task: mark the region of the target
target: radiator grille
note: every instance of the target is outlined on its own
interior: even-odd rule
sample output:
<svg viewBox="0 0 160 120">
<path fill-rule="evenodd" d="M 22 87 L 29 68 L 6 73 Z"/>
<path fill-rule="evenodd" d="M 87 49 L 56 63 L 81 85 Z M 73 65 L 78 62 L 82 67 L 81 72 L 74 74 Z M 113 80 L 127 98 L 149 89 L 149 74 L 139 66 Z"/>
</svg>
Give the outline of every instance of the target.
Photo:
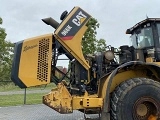
<svg viewBox="0 0 160 120">
<path fill-rule="evenodd" d="M 49 39 L 43 39 L 39 41 L 39 47 L 38 58 L 38 62 L 37 75 L 37 79 L 41 81 L 47 81 L 48 75 L 48 63 L 49 65 L 48 60 L 49 46 Z"/>
</svg>

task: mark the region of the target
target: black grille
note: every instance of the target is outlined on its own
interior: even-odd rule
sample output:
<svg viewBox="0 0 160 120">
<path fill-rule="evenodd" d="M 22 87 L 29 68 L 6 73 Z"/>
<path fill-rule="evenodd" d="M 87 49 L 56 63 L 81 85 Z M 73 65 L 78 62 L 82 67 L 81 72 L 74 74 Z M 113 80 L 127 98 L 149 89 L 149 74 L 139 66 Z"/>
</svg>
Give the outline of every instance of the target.
<svg viewBox="0 0 160 120">
<path fill-rule="evenodd" d="M 41 81 L 47 81 L 48 75 L 48 63 L 49 65 L 48 61 L 49 47 L 49 39 L 43 39 L 39 41 L 39 45 L 38 60 L 38 64 L 37 75 L 37 79 Z"/>
</svg>

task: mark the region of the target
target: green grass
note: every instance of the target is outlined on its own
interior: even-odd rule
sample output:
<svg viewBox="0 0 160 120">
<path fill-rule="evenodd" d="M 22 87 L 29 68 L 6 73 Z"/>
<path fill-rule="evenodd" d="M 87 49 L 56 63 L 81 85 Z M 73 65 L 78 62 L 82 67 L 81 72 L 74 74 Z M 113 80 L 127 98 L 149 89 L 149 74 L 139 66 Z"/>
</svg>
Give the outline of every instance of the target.
<svg viewBox="0 0 160 120">
<path fill-rule="evenodd" d="M 1 84 L 3 85 L 0 85 L 0 92 L 8 91 L 17 90 L 21 90 L 17 85 L 16 87 L 13 83 L 9 83 L 5 85 Z"/>
<path fill-rule="evenodd" d="M 24 94 L 17 94 L 15 95 L 0 95 L 0 107 L 9 106 L 23 105 L 24 101 Z M 26 104 L 41 104 L 42 102 L 42 96 L 46 94 L 44 93 L 36 93 L 34 94 L 27 94 L 26 97 Z"/>
<path fill-rule="evenodd" d="M 13 95 L 0 95 L 0 107 L 9 106 L 23 105 L 24 101 L 24 94 L 15 94 Z M 29 93 L 31 94 L 27 94 L 26 97 L 26 104 L 41 104 L 42 102 L 42 96 L 46 94 L 47 93 Z M 0 85 L 0 92 L 3 92 L 16 91 L 14 92 L 19 91 L 24 91 L 24 89 L 22 89 L 17 86 L 16 86 L 12 83 L 5 85 Z M 44 85 L 28 88 L 27 87 L 27 91 L 41 90 L 45 89 L 50 90 L 55 87 L 55 84 L 51 83 L 46 86 Z"/>
<path fill-rule="evenodd" d="M 5 85 L 0 85 L 0 92 L 13 91 L 18 91 L 23 90 L 17 86 L 14 85 L 14 83 L 9 83 Z M 55 84 L 51 83 L 47 85 L 43 85 L 34 87 L 27 88 L 27 92 L 29 90 L 36 90 L 47 89 L 51 89 L 55 87 Z"/>
</svg>

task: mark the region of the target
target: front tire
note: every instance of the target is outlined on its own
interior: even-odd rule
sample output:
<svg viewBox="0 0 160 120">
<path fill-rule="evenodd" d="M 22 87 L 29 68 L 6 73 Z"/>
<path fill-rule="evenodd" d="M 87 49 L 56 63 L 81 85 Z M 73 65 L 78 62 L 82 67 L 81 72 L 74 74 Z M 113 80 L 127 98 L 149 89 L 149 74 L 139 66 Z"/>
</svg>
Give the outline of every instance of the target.
<svg viewBox="0 0 160 120">
<path fill-rule="evenodd" d="M 133 78 L 122 83 L 112 92 L 111 99 L 111 120 L 159 120 L 160 118 L 160 83 L 150 79 L 146 78 Z"/>
</svg>

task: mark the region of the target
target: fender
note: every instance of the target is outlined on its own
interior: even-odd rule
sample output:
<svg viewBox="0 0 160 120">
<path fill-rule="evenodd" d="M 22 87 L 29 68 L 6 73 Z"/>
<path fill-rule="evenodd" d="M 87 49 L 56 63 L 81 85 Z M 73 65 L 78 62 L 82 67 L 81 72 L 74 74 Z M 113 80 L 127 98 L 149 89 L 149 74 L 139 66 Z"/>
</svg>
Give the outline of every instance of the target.
<svg viewBox="0 0 160 120">
<path fill-rule="evenodd" d="M 160 73 L 160 67 L 156 62 L 154 63 L 147 63 L 140 61 L 130 61 L 132 62 L 128 62 L 124 64 L 123 64 L 115 69 L 115 70 L 110 73 L 105 75 L 101 78 L 100 77 L 100 82 L 98 94 L 99 97 L 104 98 L 104 104 L 103 111 L 105 112 L 109 112 L 110 108 L 110 94 L 116 87 L 117 86 L 122 82 L 128 79 L 134 78 L 137 77 L 142 77 L 149 78 L 153 79 L 157 81 L 160 81 L 160 74 L 157 73 Z"/>
</svg>

